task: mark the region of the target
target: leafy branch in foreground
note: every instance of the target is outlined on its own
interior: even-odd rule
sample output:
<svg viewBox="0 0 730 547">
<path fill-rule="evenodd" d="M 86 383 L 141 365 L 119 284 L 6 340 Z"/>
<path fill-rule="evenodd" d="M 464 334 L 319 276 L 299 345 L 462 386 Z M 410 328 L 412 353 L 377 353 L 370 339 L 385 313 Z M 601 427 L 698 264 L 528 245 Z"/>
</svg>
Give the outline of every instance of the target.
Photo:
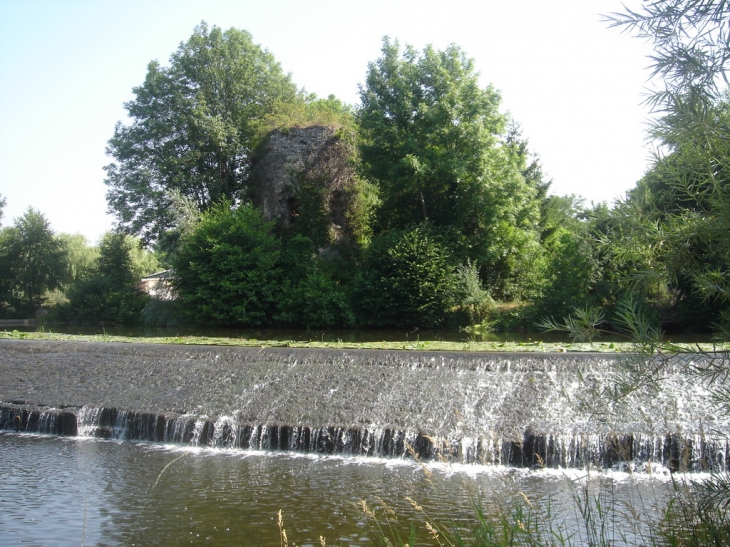
<svg viewBox="0 0 730 547">
<path fill-rule="evenodd" d="M 665 83 L 665 90 L 656 93 L 648 99 L 655 105 L 659 105 L 670 97 L 695 91 L 709 96 L 716 91 L 719 80 L 728 83 L 726 72 L 730 56 L 730 27 L 726 24 L 730 13 L 730 3 L 726 0 L 659 0 L 642 3 L 641 9 L 636 11 L 626 8 L 624 12 L 611 14 L 605 18 L 611 26 L 620 27 L 633 32 L 637 37 L 651 41 L 655 53 L 650 58 L 652 62 L 652 78 L 657 77 Z"/>
<path fill-rule="evenodd" d="M 552 317 L 545 317 L 535 325 L 540 328 L 545 332 L 567 332 L 571 338 L 573 342 L 588 342 L 592 344 L 594 338 L 600 335 L 604 331 L 598 328 L 601 324 L 605 323 L 605 316 L 603 312 L 599 307 L 587 306 L 583 308 L 575 307 L 573 313 L 567 317 L 560 323 Z"/>
</svg>

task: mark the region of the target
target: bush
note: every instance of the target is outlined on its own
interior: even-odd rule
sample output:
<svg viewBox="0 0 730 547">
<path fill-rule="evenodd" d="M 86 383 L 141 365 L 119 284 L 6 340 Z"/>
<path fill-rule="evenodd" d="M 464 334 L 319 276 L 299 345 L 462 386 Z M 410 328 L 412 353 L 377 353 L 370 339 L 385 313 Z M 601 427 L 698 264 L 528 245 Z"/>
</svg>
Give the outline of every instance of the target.
<svg viewBox="0 0 730 547">
<path fill-rule="evenodd" d="M 456 274 L 458 283 L 455 309 L 451 309 L 450 318 L 451 326 L 467 326 L 489 323 L 496 312 L 496 305 L 489 292 L 483 288 L 476 267 L 470 264 L 457 266 Z"/>
<path fill-rule="evenodd" d="M 561 228 L 549 237 L 545 244 L 549 254 L 548 273 L 542 296 L 536 303 L 538 314 L 556 317 L 562 317 L 570 314 L 575 307 L 583 306 L 589 299 L 598 274 L 598 265 L 593 255 L 593 250 L 586 236 Z"/>
<path fill-rule="evenodd" d="M 323 270 L 322 259 L 316 255 L 313 242 L 307 237 L 297 235 L 289 241 L 281 255 L 280 267 L 285 277 L 278 302 L 278 312 L 274 319 L 280 323 L 311 328 L 351 327 L 354 323 L 354 315 L 348 303 L 346 294 L 342 287 Z"/>
<path fill-rule="evenodd" d="M 140 313 L 142 323 L 147 327 L 173 327 L 180 325 L 180 311 L 176 301 L 172 300 L 165 300 L 153 297 L 148 299 L 147 303 Z"/>
<path fill-rule="evenodd" d="M 150 297 L 132 285 L 117 286 L 111 278 L 97 274 L 72 284 L 67 293 L 68 303 L 61 308 L 60 316 L 68 321 L 87 324 L 96 323 L 132 324 L 140 321 L 140 314 Z"/>
<path fill-rule="evenodd" d="M 340 328 L 353 326 L 355 319 L 344 292 L 331 280 L 320 271 L 315 270 L 295 285 L 287 282 L 284 286 L 280 303 L 281 311 L 276 318 L 280 322 L 311 328 Z"/>
<path fill-rule="evenodd" d="M 265 221 L 258 209 L 251 205 L 244 205 L 234 209 L 227 203 L 221 203 L 204 213 L 193 230 L 181 238 L 179 249 L 173 263 L 176 274 L 173 283 L 184 318 L 193 323 L 215 326 L 256 326 L 271 323 L 281 285 L 281 273 L 278 267 L 280 242 L 272 233 L 273 224 Z"/>
<path fill-rule="evenodd" d="M 463 293 L 464 286 L 459 277 L 456 262 L 447 247 L 443 245 L 427 226 L 419 226 L 414 228 L 387 232 L 375 238 L 366 253 L 363 268 L 355 280 L 355 295 L 361 323 L 366 326 L 389 327 L 437 327 L 446 324 L 452 311 L 456 308 Z"/>
</svg>

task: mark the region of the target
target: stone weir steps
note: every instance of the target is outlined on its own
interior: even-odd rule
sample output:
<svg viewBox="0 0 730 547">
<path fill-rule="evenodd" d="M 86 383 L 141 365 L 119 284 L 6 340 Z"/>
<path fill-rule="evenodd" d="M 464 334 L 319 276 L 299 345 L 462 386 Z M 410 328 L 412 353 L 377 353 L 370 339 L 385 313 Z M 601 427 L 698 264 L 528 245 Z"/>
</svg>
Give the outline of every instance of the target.
<svg viewBox="0 0 730 547">
<path fill-rule="evenodd" d="M 602 421 L 595 420 L 587 405 L 606 387 L 617 364 L 615 356 L 599 354 L 496 354 L 235 348 L 0 340 L 0 430 L 255 450 L 282 450 L 331 454 L 407 458 L 493 465 L 564 467 L 617 467 L 662 464 L 670 469 L 729 470 L 730 419 L 713 410 L 708 393 L 679 370 L 667 372 L 663 391 L 636 392 Z"/>
<path fill-rule="evenodd" d="M 420 461 L 434 460 L 487 465 L 507 465 L 521 467 L 624 468 L 628 465 L 637 466 L 652 462 L 676 470 L 720 471 L 730 469 L 728 443 L 721 439 L 701 437 L 690 438 L 675 433 L 658 438 L 632 434 L 583 435 L 566 436 L 525 432 L 521 440 L 479 439 L 475 444 L 461 439 L 440 442 L 426 434 L 385 428 L 378 430 L 331 427 L 318 428 L 275 425 L 236 425 L 229 419 L 210 420 L 198 417 L 165 415 L 147 412 L 138 412 L 115 408 L 39 407 L 25 404 L 0 402 L 0 429 L 20 432 L 149 442 L 185 444 L 193 446 L 251 450 L 276 450 L 357 456 L 374 456 L 396 458 L 413 458 Z"/>
</svg>

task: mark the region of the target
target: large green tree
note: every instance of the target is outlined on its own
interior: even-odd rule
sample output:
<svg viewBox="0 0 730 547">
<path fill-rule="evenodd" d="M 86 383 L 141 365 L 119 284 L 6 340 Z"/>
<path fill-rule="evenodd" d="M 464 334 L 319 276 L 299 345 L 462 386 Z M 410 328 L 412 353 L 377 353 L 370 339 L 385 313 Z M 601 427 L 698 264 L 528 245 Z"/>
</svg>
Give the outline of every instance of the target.
<svg viewBox="0 0 730 547">
<path fill-rule="evenodd" d="M 252 151 L 259 140 L 265 117 L 298 99 L 296 88 L 270 53 L 254 43 L 249 32 L 233 29 L 226 31 L 201 23 L 187 42 L 181 44 L 166 68 L 155 61 L 150 62 L 144 84 L 133 89 L 134 99 L 124 105 L 132 122 L 128 125 L 118 123 L 106 151 L 115 161 L 106 167 L 107 200 L 111 211 L 117 216 L 118 225 L 129 233 L 140 234 L 147 243 L 156 240 L 175 225 L 172 203 L 176 196 L 188 197 L 201 212 L 221 200 L 238 201 L 244 191 Z"/>
<path fill-rule="evenodd" d="M 1 239 L 0 258 L 3 282 L 6 292 L 6 298 L 13 300 L 27 313 L 33 314 L 42 305 L 45 291 L 60 287 L 66 268 L 66 254 L 63 242 L 55 236 L 43 214 L 29 207 L 23 215 L 16 219 L 13 226 L 5 229 Z"/>
<path fill-rule="evenodd" d="M 2 226 L 2 221 L 4 214 L 4 209 L 7 203 L 6 198 L 2 197 L 2 194 L 0 194 L 0 226 Z"/>
<path fill-rule="evenodd" d="M 506 141 L 508 118 L 499 112 L 500 95 L 493 87 L 482 88 L 472 61 L 456 45 L 439 52 L 430 46 L 420 52 L 409 46 L 402 52 L 398 43 L 387 38 L 383 41 L 382 56 L 369 66 L 366 82 L 360 89 L 361 105 L 359 120 L 363 141 L 361 151 L 365 175 L 379 186 L 381 202 L 377 220 L 378 230 L 403 229 L 413 224 L 428 222 L 431 226 L 458 234 L 455 240 L 459 253 L 477 264 L 489 286 L 503 296 L 511 296 L 518 291 L 510 279 L 528 279 L 529 264 L 536 264 L 535 255 L 539 253 L 536 228 L 539 217 L 535 188 L 527 184 L 522 171 L 525 167 L 523 159 Z"/>
</svg>

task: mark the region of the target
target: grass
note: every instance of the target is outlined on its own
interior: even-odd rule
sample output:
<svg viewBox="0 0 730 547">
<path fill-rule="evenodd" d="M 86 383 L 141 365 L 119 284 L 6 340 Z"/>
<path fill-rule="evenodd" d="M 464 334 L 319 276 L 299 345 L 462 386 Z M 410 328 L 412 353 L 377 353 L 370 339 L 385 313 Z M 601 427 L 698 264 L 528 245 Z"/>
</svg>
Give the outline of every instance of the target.
<svg viewBox="0 0 730 547">
<path fill-rule="evenodd" d="M 413 510 L 408 533 L 398 513 L 383 500 L 377 497 L 371 504 L 362 499 L 356 505 L 361 511 L 368 526 L 374 533 L 375 543 L 381 547 L 411 547 L 420 546 L 449 547 L 571 547 L 575 546 L 604 547 L 633 546 L 653 547 L 730 546 L 730 523 L 725 509 L 703 509 L 688 482 L 676 481 L 667 485 L 669 499 L 658 512 L 651 514 L 650 506 L 658 500 L 635 499 L 631 501 L 618 502 L 610 492 L 593 493 L 587 485 L 577 486 L 573 483 L 572 499 L 568 501 L 575 516 L 572 525 L 566 522 L 565 515 L 556 513 L 550 501 L 539 502 L 518 491 L 509 492 L 504 499 L 485 505 L 478 500 L 473 500 L 473 516 L 470 523 L 450 524 L 447 516 L 439 515 L 437 519 L 432 518 L 416 500 L 406 497 Z M 288 545 L 280 510 L 279 525 L 283 547 Z M 320 536 L 320 546 L 326 547 L 326 539 Z"/>
<path fill-rule="evenodd" d="M 135 343 L 181 345 L 207 345 L 268 348 L 277 347 L 327 349 L 366 349 L 424 351 L 493 352 L 595 352 L 616 353 L 630 350 L 633 344 L 620 342 L 582 343 L 530 341 L 523 342 L 475 341 L 472 337 L 459 342 L 449 341 L 390 341 L 368 342 L 344 342 L 340 340 L 333 342 L 317 340 L 302 341 L 290 340 L 264 340 L 241 338 L 193 336 L 157 337 L 141 337 L 112 335 L 107 333 L 94 335 L 79 335 L 54 333 L 42 330 L 37 332 L 6 331 L 0 331 L 0 339 L 21 340 L 42 340 L 61 341 Z M 718 346 L 708 343 L 698 345 L 703 349 L 708 351 L 719 350 Z M 687 344 L 688 348 L 697 349 L 697 344 Z"/>
</svg>

